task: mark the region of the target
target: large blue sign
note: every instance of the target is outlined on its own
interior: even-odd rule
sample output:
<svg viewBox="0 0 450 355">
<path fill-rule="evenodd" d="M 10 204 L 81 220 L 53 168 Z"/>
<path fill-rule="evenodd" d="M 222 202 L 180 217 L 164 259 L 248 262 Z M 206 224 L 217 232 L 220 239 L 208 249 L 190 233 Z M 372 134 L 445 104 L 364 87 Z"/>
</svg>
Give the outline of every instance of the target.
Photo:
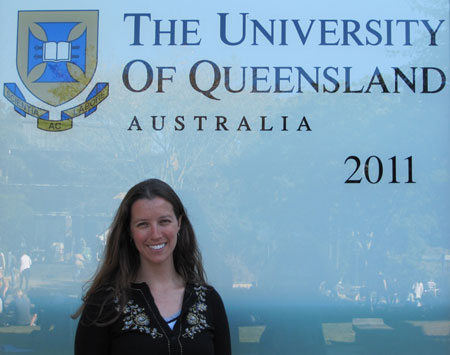
<svg viewBox="0 0 450 355">
<path fill-rule="evenodd" d="M 3 96 L 0 102 L 2 132 L 0 158 L 0 284 L 2 312 L 0 316 L 0 352 L 29 351 L 45 354 L 71 354 L 77 322 L 69 318 L 81 303 L 83 287 L 98 267 L 115 212 L 126 191 L 137 182 L 154 177 L 168 182 L 182 198 L 198 236 L 208 280 L 222 295 L 230 322 L 234 354 L 404 354 L 449 354 L 450 204 L 449 1 L 406 0 L 369 2 L 320 0 L 310 3 L 286 0 L 272 3 L 230 1 L 223 5 L 210 2 L 133 3 L 43 1 L 38 5 L 19 0 L 0 4 L 2 56 L 0 62 Z M 18 288 L 26 289 L 35 325 L 18 325 L 14 306 Z"/>
</svg>

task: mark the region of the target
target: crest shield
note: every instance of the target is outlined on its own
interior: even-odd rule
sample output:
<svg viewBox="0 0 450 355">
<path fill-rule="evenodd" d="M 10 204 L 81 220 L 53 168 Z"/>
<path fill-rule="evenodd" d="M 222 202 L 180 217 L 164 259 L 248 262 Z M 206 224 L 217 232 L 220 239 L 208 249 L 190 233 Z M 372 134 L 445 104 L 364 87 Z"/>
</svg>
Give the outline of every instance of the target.
<svg viewBox="0 0 450 355">
<path fill-rule="evenodd" d="M 32 94 L 42 101 L 53 106 L 58 106 L 72 100 L 85 89 L 93 77 L 97 66 L 98 40 L 98 11 L 19 11 L 18 18 L 17 56 L 17 67 L 19 75 L 23 83 Z"/>
</svg>

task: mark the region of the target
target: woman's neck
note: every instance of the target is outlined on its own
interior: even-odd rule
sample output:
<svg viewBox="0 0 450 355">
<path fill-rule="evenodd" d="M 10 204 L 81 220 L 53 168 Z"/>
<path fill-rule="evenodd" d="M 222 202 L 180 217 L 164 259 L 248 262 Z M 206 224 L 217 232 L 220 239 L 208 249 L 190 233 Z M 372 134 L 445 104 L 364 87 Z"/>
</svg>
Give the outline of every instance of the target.
<svg viewBox="0 0 450 355">
<path fill-rule="evenodd" d="M 166 264 L 154 265 L 141 265 L 136 278 L 136 283 L 145 282 L 149 286 L 151 290 L 159 289 L 176 288 L 181 288 L 185 286 L 185 283 L 181 276 L 177 273 L 173 264 L 167 263 Z"/>
</svg>

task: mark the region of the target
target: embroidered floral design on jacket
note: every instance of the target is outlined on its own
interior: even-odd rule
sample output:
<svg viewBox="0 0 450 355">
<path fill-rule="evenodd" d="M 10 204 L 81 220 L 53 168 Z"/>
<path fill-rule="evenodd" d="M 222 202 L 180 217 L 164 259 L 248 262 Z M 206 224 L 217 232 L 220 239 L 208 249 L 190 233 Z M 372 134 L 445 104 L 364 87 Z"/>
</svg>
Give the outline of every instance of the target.
<svg viewBox="0 0 450 355">
<path fill-rule="evenodd" d="M 159 333 L 156 328 L 150 328 L 150 320 L 148 316 L 145 312 L 144 308 L 136 304 L 133 300 L 129 300 L 124 309 L 123 313 L 126 315 L 123 320 L 124 324 L 121 330 L 137 330 L 141 332 L 145 332 L 146 334 L 150 334 L 154 339 L 158 337 L 162 337 L 162 334 Z"/>
<path fill-rule="evenodd" d="M 187 324 L 191 326 L 187 328 L 186 327 L 185 332 L 182 336 L 185 338 L 188 337 L 193 339 L 195 335 L 208 327 L 205 316 L 203 313 L 207 311 L 207 306 L 205 302 L 206 293 L 205 292 L 206 288 L 203 286 L 194 286 L 194 289 L 197 296 L 197 300 L 195 304 L 191 307 L 190 307 L 186 317 Z"/>
</svg>

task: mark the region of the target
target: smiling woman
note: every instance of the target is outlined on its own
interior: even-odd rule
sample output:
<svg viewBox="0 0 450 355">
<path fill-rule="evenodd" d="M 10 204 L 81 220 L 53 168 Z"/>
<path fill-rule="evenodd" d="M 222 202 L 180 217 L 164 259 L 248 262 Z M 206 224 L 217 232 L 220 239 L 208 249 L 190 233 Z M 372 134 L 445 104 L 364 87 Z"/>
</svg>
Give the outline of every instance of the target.
<svg viewBox="0 0 450 355">
<path fill-rule="evenodd" d="M 212 286 L 207 285 L 195 234 L 180 199 L 169 185 L 157 179 L 149 179 L 136 185 L 126 194 L 116 214 L 107 243 L 103 262 L 83 299 L 83 304 L 73 318 L 81 316 L 76 333 L 75 355 L 94 355 L 141 354 L 144 348 L 146 353 L 167 354 L 231 354 L 229 327 L 222 299 Z"/>
</svg>

